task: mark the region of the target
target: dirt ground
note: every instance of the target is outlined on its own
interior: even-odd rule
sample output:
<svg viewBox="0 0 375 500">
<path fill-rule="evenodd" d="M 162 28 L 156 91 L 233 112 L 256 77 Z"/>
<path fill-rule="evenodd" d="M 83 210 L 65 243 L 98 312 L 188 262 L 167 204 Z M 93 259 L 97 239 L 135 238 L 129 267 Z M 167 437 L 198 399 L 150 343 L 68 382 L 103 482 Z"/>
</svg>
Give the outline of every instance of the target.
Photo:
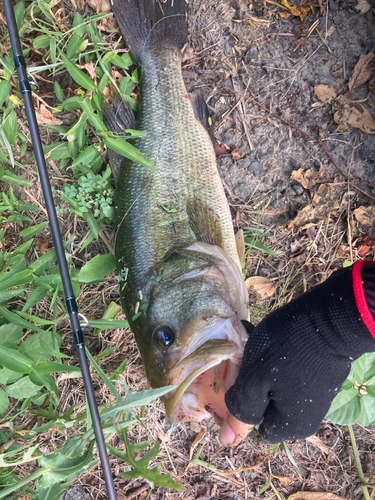
<svg viewBox="0 0 375 500">
<path fill-rule="evenodd" d="M 373 255 L 373 244 L 364 250 L 366 236 L 374 237 L 373 223 L 364 224 L 352 214 L 356 208 L 375 205 L 375 143 L 373 133 L 350 127 L 338 130 L 333 115 L 340 110 L 340 103 L 321 103 L 314 90 L 317 85 L 329 85 L 336 93 L 365 104 L 374 118 L 374 78 L 350 92 L 348 82 L 361 55 L 374 51 L 374 5 L 365 13 L 358 12 L 355 1 L 304 2 L 311 9 L 304 20 L 294 16 L 282 18 L 279 12 L 287 12 L 270 0 L 264 2 L 236 1 L 217 2 L 195 1 L 190 21 L 191 35 L 183 70 L 188 91 L 202 90 L 211 111 L 216 138 L 227 147 L 228 153 L 217 160 L 232 211 L 234 228 L 255 229 L 268 233 L 261 241 L 277 253 L 277 259 L 255 251 L 250 253 L 248 274 L 268 277 L 278 286 L 272 298 L 262 300 L 256 292 L 251 295 L 253 319 L 256 323 L 265 313 L 327 277 L 347 259 Z M 146 424 L 152 435 L 162 441 L 160 464 L 164 459 L 164 469 L 172 472 L 185 487 L 183 493 L 156 487 L 152 492 L 144 480 L 124 481 L 116 479 L 120 499 L 219 499 L 286 498 L 297 491 L 328 492 L 354 500 L 363 499 L 347 429 L 324 421 L 316 434 L 317 439 L 286 443 L 300 471 L 300 475 L 281 446 L 275 451 L 268 451 L 268 444 L 250 437 L 235 449 L 223 448 L 218 439 L 218 426 L 211 421 L 203 423 L 208 429 L 199 445 L 205 443 L 199 458 L 216 467 L 214 471 L 189 463 L 189 454 L 195 439 L 205 426 L 195 423 L 181 424 L 174 428 L 166 418 L 161 404 L 146 410 Z M 129 361 L 126 378 L 130 387 L 137 388 L 145 381 L 140 358 L 130 336 L 117 332 L 103 339 L 103 348 L 118 344 L 117 356 L 127 355 Z M 375 463 L 375 426 L 366 429 L 355 424 L 355 434 L 366 478 L 374 485 Z M 76 482 L 85 485 L 94 498 L 104 498 L 100 473 L 95 471 Z M 271 473 L 273 482 L 263 493 L 259 493 Z M 144 431 L 137 429 L 133 437 L 138 440 Z M 369 488 L 371 498 L 375 498 L 375 489 Z M 115 472 L 123 469 L 114 464 Z"/>
<path fill-rule="evenodd" d="M 362 13 L 356 9 L 357 0 L 306 1 L 302 6 L 311 8 L 303 20 L 297 16 L 282 18 L 280 13 L 289 11 L 270 0 L 259 2 L 236 0 L 230 1 L 194 0 L 190 22 L 191 34 L 182 71 L 189 91 L 202 90 L 212 115 L 215 136 L 228 150 L 217 162 L 232 211 L 234 228 L 255 229 L 266 233 L 261 242 L 273 250 L 277 257 L 254 251 L 249 254 L 248 276 L 267 276 L 277 287 L 271 298 L 262 299 L 253 289 L 250 294 L 252 319 L 256 323 L 268 312 L 327 277 L 345 261 L 374 255 L 375 233 L 374 222 L 354 214 L 354 210 L 375 205 L 375 131 L 368 123 L 366 131 L 349 126 L 345 132 L 342 117 L 353 104 L 337 100 L 327 104 L 319 100 L 314 89 L 319 85 L 330 85 L 336 95 L 359 101 L 374 118 L 375 84 L 373 75 L 362 85 L 349 92 L 348 83 L 360 55 L 375 51 L 374 30 L 374 0 L 365 13 L 367 2 L 361 1 Z M 151 487 L 145 480 L 124 480 L 117 473 L 129 469 L 116 461 L 112 463 L 119 500 L 205 499 L 231 500 L 285 498 L 298 491 L 328 492 L 354 500 L 363 499 L 347 429 L 324 421 L 316 434 L 317 439 L 286 443 L 300 472 L 281 446 L 275 451 L 255 437 L 247 439 L 235 449 L 224 448 L 218 438 L 219 427 L 212 421 L 172 425 L 165 416 L 162 403 L 145 409 L 147 431 L 137 427 L 131 433 L 137 442 L 150 436 L 162 443 L 158 463 L 186 488 L 181 492 Z M 117 346 L 115 353 L 103 363 L 102 369 L 110 371 L 128 357 L 126 380 L 131 390 L 138 390 L 147 384 L 138 350 L 129 331 L 103 331 L 99 347 L 95 341 L 94 350 Z M 366 429 L 356 424 L 354 428 L 361 460 L 371 497 L 375 499 L 375 424 Z M 101 473 L 99 466 L 74 482 L 64 499 L 107 498 Z M 87 287 L 82 296 L 89 300 L 92 293 L 103 294 L 103 306 L 111 300 L 120 301 L 114 275 L 98 290 Z M 83 389 L 77 382 L 67 381 L 63 388 L 62 405 L 84 404 Z M 66 220 L 66 238 L 74 231 L 80 241 L 88 229 L 82 224 L 72 225 Z M 200 460 L 211 464 L 211 470 L 189 462 L 203 443 Z M 99 396 L 104 403 L 109 394 L 94 379 Z M 333 118 L 336 112 L 341 116 L 341 131 Z M 264 492 L 258 495 L 271 474 L 272 482 Z M 58 441 L 63 437 L 51 431 L 50 439 Z M 194 446 L 198 433 L 205 432 L 198 446 Z M 102 251 L 98 246 L 86 252 Z M 68 333 L 64 345 L 70 345 Z M 86 306 L 81 297 L 79 307 Z"/>
</svg>

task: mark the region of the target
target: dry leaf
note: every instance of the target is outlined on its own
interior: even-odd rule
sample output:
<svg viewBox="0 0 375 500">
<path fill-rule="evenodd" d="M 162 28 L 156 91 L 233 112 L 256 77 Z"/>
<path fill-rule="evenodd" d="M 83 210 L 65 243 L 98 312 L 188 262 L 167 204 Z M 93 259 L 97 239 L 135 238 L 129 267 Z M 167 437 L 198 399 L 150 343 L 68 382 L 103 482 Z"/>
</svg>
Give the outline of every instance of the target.
<svg viewBox="0 0 375 500">
<path fill-rule="evenodd" d="M 352 127 L 357 128 L 368 134 L 375 134 L 375 122 L 372 117 L 368 109 L 360 104 L 359 105 L 362 109 L 361 111 L 354 107 L 351 111 L 348 122 Z"/>
<path fill-rule="evenodd" d="M 40 237 L 35 239 L 35 243 L 38 254 L 42 256 L 43 255 L 49 251 L 50 249 L 49 239 L 47 238 Z"/>
<path fill-rule="evenodd" d="M 294 254 L 301 251 L 302 247 L 302 245 L 297 241 L 295 241 L 290 244 L 291 253 Z"/>
<path fill-rule="evenodd" d="M 326 445 L 323 442 L 320 438 L 314 435 L 307 437 L 306 440 L 307 441 L 312 444 L 319 449 L 319 450 L 328 455 L 332 455 L 332 450 Z"/>
<path fill-rule="evenodd" d="M 370 52 L 366 55 L 363 53 L 357 63 L 349 80 L 348 86 L 350 91 L 358 87 L 366 82 L 370 79 L 373 69 L 373 65 L 372 61 L 375 56 L 374 52 Z"/>
<path fill-rule="evenodd" d="M 276 290 L 276 284 L 267 278 L 258 276 L 254 276 L 246 279 L 245 284 L 247 288 L 253 287 L 256 292 L 260 295 L 263 300 L 272 296 L 273 296 Z"/>
<path fill-rule="evenodd" d="M 323 84 L 315 86 L 314 91 L 320 101 L 324 103 L 332 103 L 333 99 L 337 98 L 336 97 L 336 93 L 332 86 L 330 85 L 326 85 Z"/>
<path fill-rule="evenodd" d="M 47 108 L 44 104 L 41 104 L 39 109 L 37 110 L 36 108 L 35 112 L 38 124 L 58 125 L 62 125 L 63 121 L 55 117 Z"/>
<path fill-rule="evenodd" d="M 191 444 L 189 456 L 190 458 L 191 461 L 195 450 L 198 445 L 202 440 L 206 434 L 207 430 L 205 427 L 204 430 L 200 431 L 195 438 L 192 444 Z"/>
<path fill-rule="evenodd" d="M 300 17 L 300 18 L 302 22 L 310 11 L 310 7 L 299 7 L 292 5 L 287 1 L 289 0 L 281 0 L 281 4 L 285 7 L 290 11 L 290 14 L 286 12 L 280 12 L 280 17 L 288 17 L 291 15 L 298 17 Z"/>
<path fill-rule="evenodd" d="M 342 67 L 340 68 L 336 71 L 334 71 L 332 72 L 332 76 L 335 78 L 342 78 L 343 76 L 343 69 Z"/>
<path fill-rule="evenodd" d="M 118 29 L 118 24 L 115 18 L 116 17 L 106 17 L 101 20 L 100 27 L 101 31 L 114 31 Z"/>
<path fill-rule="evenodd" d="M 87 71 L 92 79 L 96 79 L 96 71 L 95 69 L 96 67 L 93 62 L 89 62 L 84 65 L 84 67 Z"/>
<path fill-rule="evenodd" d="M 335 101 L 339 103 L 339 108 L 334 115 L 334 121 L 339 125 L 337 130 L 341 133 L 347 131 L 349 125 L 362 131 L 369 134 L 375 134 L 375 123 L 368 109 L 359 103 L 356 106 L 355 102 L 343 96 L 341 96 Z M 361 108 L 360 110 L 357 106 Z"/>
<path fill-rule="evenodd" d="M 293 481 L 292 479 L 286 476 L 281 476 L 273 474 L 272 476 L 280 481 L 280 482 L 283 486 L 287 486 L 291 484 Z"/>
<path fill-rule="evenodd" d="M 192 59 L 195 57 L 194 51 L 192 47 L 188 46 L 186 46 L 183 51 L 182 58 L 182 63 L 183 63 Z"/>
<path fill-rule="evenodd" d="M 111 12 L 111 7 L 108 0 L 87 0 L 88 5 L 98 14 Z"/>
<path fill-rule="evenodd" d="M 355 6 L 354 7 L 359 13 L 363 15 L 367 13 L 370 10 L 371 6 L 369 2 L 366 1 L 368 0 L 358 0 L 358 4 Z"/>
<path fill-rule="evenodd" d="M 9 100 L 13 102 L 15 105 L 19 105 L 21 106 L 23 105 L 23 101 L 20 99 L 15 95 L 10 95 L 9 98 Z"/>
<path fill-rule="evenodd" d="M 303 492 L 298 492 L 288 497 L 288 500 L 350 500 L 352 499 L 340 497 L 332 493 L 324 492 L 317 492 L 301 491 Z"/>
<path fill-rule="evenodd" d="M 231 153 L 232 156 L 234 160 L 238 160 L 244 157 L 246 153 L 240 149 L 236 147 L 235 147 Z"/>
<path fill-rule="evenodd" d="M 252 16 L 248 16 L 243 19 L 243 23 L 251 25 L 255 27 L 258 26 L 270 26 L 272 23 L 272 21 L 259 18 Z"/>
<path fill-rule="evenodd" d="M 350 247 L 346 245 L 341 245 L 338 250 L 336 254 L 337 257 L 340 258 L 348 258 L 349 255 L 350 257 Z"/>
<path fill-rule="evenodd" d="M 328 219 L 333 211 L 338 209 L 340 205 L 341 188 L 335 184 L 330 184 L 329 183 L 320 185 L 317 193 L 315 193 L 311 203 L 300 210 L 294 220 L 287 222 L 286 229 L 293 232 L 297 232 L 308 228 L 315 225 L 324 220 Z"/>
<path fill-rule="evenodd" d="M 358 252 L 359 257 L 364 258 L 371 251 L 374 246 L 375 248 L 375 238 L 370 236 L 369 234 L 364 234 L 362 238 Z"/>
<path fill-rule="evenodd" d="M 375 226 L 375 206 L 371 206 L 367 207 L 362 206 L 354 210 L 354 214 L 358 222 L 363 225 L 366 226 L 370 227 Z"/>
<path fill-rule="evenodd" d="M 241 265 L 242 266 L 243 266 L 245 257 L 246 250 L 245 245 L 244 234 L 242 229 L 241 229 L 236 233 L 235 238 L 235 240 L 237 252 Z"/>
<path fill-rule="evenodd" d="M 312 170 L 311 169 L 305 170 L 301 167 L 300 169 L 293 171 L 291 177 L 289 178 L 298 182 L 306 189 L 310 189 L 314 187 L 315 185 L 319 183 L 319 174 Z"/>
</svg>

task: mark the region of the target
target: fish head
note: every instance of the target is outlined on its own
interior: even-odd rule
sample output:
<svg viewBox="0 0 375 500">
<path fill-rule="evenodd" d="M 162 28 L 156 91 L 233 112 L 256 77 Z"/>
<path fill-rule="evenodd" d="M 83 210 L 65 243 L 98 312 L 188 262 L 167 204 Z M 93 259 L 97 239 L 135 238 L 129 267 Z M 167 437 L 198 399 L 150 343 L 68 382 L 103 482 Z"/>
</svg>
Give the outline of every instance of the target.
<svg viewBox="0 0 375 500">
<path fill-rule="evenodd" d="M 149 304 L 146 313 L 145 330 L 143 334 L 139 331 L 136 337 L 142 356 L 147 376 L 152 387 L 160 387 L 168 385 L 177 385 L 176 389 L 164 397 L 167 415 L 173 422 L 190 421 L 199 421 L 214 416 L 217 422 L 221 423 L 227 411 L 224 399 L 225 392 L 234 383 L 242 357 L 247 334 L 240 320 L 248 318 L 248 294 L 239 268 L 219 247 L 203 243 L 196 243 L 187 249 L 177 252 L 163 263 L 163 279 L 153 285 L 148 295 Z"/>
</svg>

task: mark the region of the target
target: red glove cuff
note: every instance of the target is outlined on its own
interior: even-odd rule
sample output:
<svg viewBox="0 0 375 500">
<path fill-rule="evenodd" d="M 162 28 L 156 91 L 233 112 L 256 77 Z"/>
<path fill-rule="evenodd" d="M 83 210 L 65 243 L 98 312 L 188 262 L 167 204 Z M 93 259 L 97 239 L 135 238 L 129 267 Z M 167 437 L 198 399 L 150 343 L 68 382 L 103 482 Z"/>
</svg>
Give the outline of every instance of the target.
<svg viewBox="0 0 375 500">
<path fill-rule="evenodd" d="M 372 335 L 375 337 L 375 322 L 369 309 L 365 298 L 364 291 L 362 283 L 362 278 L 361 274 L 362 268 L 374 262 L 363 260 L 355 262 L 352 273 L 353 281 L 353 285 L 356 303 L 359 311 L 364 322 L 369 329 Z"/>
</svg>

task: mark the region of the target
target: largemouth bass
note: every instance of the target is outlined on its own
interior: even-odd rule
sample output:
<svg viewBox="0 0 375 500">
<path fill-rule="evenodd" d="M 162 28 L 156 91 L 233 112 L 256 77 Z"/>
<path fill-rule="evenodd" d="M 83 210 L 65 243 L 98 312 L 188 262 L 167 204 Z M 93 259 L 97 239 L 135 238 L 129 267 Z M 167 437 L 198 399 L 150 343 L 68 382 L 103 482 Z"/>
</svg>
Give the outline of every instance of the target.
<svg viewBox="0 0 375 500">
<path fill-rule="evenodd" d="M 150 385 L 155 388 L 175 384 L 179 387 L 164 398 L 167 415 L 173 421 L 197 421 L 214 416 L 219 423 L 226 415 L 225 392 L 234 382 L 248 335 L 240 320 L 248 319 L 248 293 L 243 281 L 230 212 L 216 165 L 214 149 L 208 132 L 195 114 L 181 75 L 181 50 L 187 39 L 186 1 L 182 0 L 111 0 L 112 8 L 134 60 L 142 64 L 141 95 L 136 127 L 148 134 L 132 142 L 154 165 L 154 170 L 112 154 L 110 158 L 117 184 L 117 202 L 115 251 L 123 308 L 136 339 Z M 127 128 L 133 128 L 130 106 L 118 99 L 116 105 L 106 109 L 105 120 L 109 129 L 120 133 Z"/>
</svg>

